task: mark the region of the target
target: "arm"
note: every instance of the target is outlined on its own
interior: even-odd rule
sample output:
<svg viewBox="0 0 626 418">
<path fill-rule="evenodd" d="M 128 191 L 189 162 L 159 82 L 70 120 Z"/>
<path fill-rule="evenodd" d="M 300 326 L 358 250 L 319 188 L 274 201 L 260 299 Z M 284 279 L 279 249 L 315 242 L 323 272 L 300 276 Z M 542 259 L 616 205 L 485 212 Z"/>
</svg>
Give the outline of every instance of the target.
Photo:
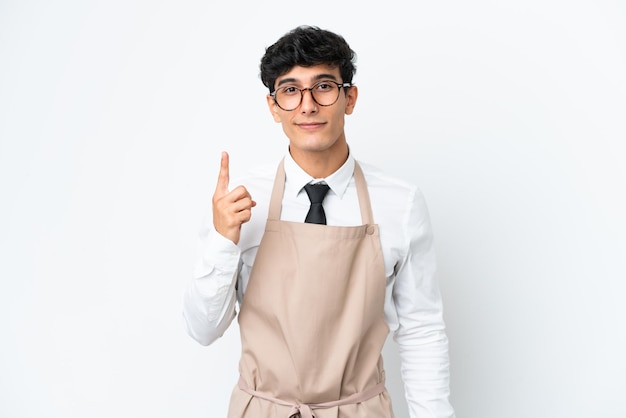
<svg viewBox="0 0 626 418">
<path fill-rule="evenodd" d="M 212 201 L 212 222 L 207 222 L 200 232 L 197 262 L 192 281 L 187 288 L 184 295 L 183 312 L 188 334 L 202 345 L 209 345 L 223 334 L 235 316 L 236 294 L 235 290 L 240 266 L 241 252 L 237 244 L 240 238 L 241 225 L 250 220 L 251 210 L 256 204 L 251 198 L 245 187 L 239 186 L 231 191 L 228 190 L 229 176 L 229 155 L 223 151 L 217 185 Z"/>
<path fill-rule="evenodd" d="M 235 287 L 239 270 L 240 256 L 240 250 L 235 244 L 215 231 L 212 225 L 205 225 L 200 232 L 198 240 L 198 254 L 193 276 L 184 293 L 183 312 L 188 334 L 202 345 L 209 345 L 217 339 L 222 336 L 236 315 L 235 304 L 236 306 Z"/>
<path fill-rule="evenodd" d="M 404 221 L 406 252 L 396 271 L 396 278 L 393 294 L 399 321 L 399 327 L 393 336 L 398 345 L 402 364 L 401 371 L 411 418 L 454 418 L 454 411 L 449 402 L 449 365 L 448 342 L 442 315 L 442 301 L 435 276 L 436 264 L 432 230 L 427 208 L 422 194 L 417 189 L 409 200 L 410 208 Z"/>
</svg>

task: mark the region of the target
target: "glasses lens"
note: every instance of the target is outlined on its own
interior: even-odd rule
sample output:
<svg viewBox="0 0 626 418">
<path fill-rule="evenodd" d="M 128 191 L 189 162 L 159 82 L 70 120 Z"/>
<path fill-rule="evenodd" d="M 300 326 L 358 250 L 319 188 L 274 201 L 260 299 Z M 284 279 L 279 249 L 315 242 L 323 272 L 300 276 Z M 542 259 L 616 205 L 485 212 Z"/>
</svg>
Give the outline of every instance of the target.
<svg viewBox="0 0 626 418">
<path fill-rule="evenodd" d="M 333 104 L 337 101 L 339 93 L 339 89 L 338 85 L 331 81 L 323 81 L 313 86 L 311 91 L 315 100 L 319 105 L 324 106 L 329 106 Z"/>
<path fill-rule="evenodd" d="M 282 109 L 287 110 L 292 110 L 298 107 L 301 101 L 302 96 L 301 91 L 297 88 L 293 86 L 286 86 L 277 90 L 275 94 L 275 99 L 277 103 Z"/>
</svg>

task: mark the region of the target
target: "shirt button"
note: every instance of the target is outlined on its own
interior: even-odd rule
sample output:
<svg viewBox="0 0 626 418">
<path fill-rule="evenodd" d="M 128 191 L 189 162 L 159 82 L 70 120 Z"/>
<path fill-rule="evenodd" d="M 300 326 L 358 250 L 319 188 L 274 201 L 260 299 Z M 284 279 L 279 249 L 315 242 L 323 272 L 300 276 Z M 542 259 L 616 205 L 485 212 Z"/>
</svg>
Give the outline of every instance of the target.
<svg viewBox="0 0 626 418">
<path fill-rule="evenodd" d="M 369 235 L 373 235 L 375 231 L 375 226 L 373 225 L 368 225 L 366 229 L 366 233 Z"/>
</svg>

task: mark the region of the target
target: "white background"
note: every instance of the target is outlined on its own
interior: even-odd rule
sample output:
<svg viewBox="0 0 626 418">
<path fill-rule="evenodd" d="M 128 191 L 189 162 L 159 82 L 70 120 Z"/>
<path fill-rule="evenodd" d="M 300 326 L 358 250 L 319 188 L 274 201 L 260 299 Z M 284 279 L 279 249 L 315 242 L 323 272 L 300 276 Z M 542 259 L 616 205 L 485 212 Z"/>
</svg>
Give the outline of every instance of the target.
<svg viewBox="0 0 626 418">
<path fill-rule="evenodd" d="M 224 417 L 230 392 L 237 379 L 238 331 L 234 326 L 213 346 L 202 347 L 185 335 L 181 314 L 182 292 L 192 272 L 196 235 L 214 188 L 221 150 L 230 150 L 233 176 L 258 160 L 278 162 L 288 142 L 265 108 L 265 90 L 258 77 L 258 63 L 265 47 L 298 24 L 313 24 L 342 33 L 358 54 L 359 103 L 347 122 L 347 136 L 355 156 L 419 184 L 429 205 L 435 230 L 452 363 L 452 401 L 459 418 L 625 418 L 625 383 L 626 176 L 624 142 L 626 138 L 626 4 L 617 0 L 446 1 L 409 3 L 325 2 L 95 1 L 1 0 L 0 13 L 0 417 L 99 418 Z M 392 342 L 384 350 L 397 417 L 407 417 Z"/>
</svg>

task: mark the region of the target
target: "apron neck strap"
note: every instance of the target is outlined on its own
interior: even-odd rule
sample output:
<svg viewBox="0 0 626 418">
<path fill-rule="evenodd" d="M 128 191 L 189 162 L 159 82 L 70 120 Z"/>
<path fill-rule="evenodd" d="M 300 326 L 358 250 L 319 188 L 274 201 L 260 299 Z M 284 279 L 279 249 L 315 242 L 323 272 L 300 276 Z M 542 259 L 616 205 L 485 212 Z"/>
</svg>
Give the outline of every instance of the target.
<svg viewBox="0 0 626 418">
<path fill-rule="evenodd" d="M 282 205 L 282 199 L 284 192 L 285 181 L 284 158 L 280 161 L 275 178 L 270 201 L 268 217 L 269 220 L 280 220 L 280 216 Z"/>
<path fill-rule="evenodd" d="M 355 161 L 354 174 L 354 179 L 358 197 L 362 220 L 363 224 L 369 225 L 374 224 L 373 216 L 367 184 L 360 166 L 357 161 Z"/>
<path fill-rule="evenodd" d="M 373 217 L 367 185 L 361 168 L 356 160 L 353 174 L 361 213 L 362 223 L 368 225 L 373 223 Z M 273 220 L 279 220 L 280 218 L 285 182 L 284 157 L 279 164 L 277 171 L 271 196 L 268 215 L 268 219 Z"/>
</svg>

